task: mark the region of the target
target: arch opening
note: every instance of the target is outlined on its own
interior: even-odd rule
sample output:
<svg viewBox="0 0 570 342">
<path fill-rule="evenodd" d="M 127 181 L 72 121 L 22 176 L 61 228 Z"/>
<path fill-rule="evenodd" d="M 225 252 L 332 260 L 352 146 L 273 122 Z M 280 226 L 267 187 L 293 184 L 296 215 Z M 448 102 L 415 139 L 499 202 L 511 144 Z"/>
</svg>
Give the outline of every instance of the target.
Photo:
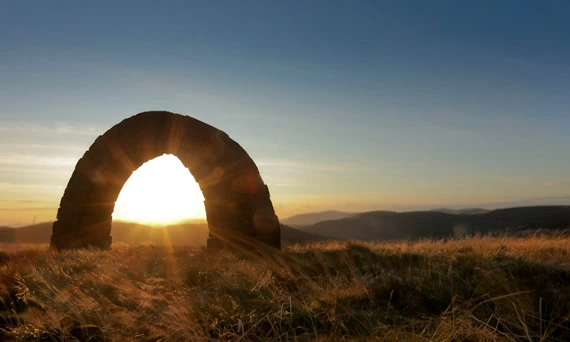
<svg viewBox="0 0 570 342">
<path fill-rule="evenodd" d="M 202 247 L 207 245 L 208 231 L 205 214 L 204 197 L 198 184 L 189 171 L 175 155 L 165 154 L 146 162 L 133 172 L 125 183 L 118 196 L 114 209 L 111 229 L 114 242 L 119 242 L 132 244 L 149 243 L 158 246 L 170 247 L 174 245 L 194 247 Z"/>
<path fill-rule="evenodd" d="M 162 226 L 192 222 L 206 222 L 206 215 L 203 195 L 199 185 L 186 167 L 182 163 L 179 158 L 171 154 L 165 154 L 146 162 L 136 170 L 132 174 L 125 183 L 118 196 L 112 217 L 113 221 L 132 222 L 153 226 Z"/>
<path fill-rule="evenodd" d="M 152 111 L 140 113 L 121 122 L 99 136 L 78 162 L 61 200 L 56 221 L 53 225 L 51 246 L 56 249 L 91 247 L 109 248 L 111 244 L 111 226 L 115 203 L 123 187 L 133 172 L 146 162 L 164 154 L 176 155 L 194 177 L 203 193 L 205 210 L 209 229 L 208 248 L 217 248 L 230 244 L 263 244 L 277 248 L 281 247 L 279 222 L 270 199 L 268 188 L 264 183 L 254 162 L 244 150 L 224 132 L 191 117 L 164 111 Z"/>
</svg>

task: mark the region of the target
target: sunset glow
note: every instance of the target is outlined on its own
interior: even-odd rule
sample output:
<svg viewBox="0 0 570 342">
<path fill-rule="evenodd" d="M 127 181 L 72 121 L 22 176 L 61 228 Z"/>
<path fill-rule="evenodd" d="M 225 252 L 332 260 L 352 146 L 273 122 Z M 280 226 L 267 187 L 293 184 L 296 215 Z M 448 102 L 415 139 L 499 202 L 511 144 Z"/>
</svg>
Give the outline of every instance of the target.
<svg viewBox="0 0 570 342">
<path fill-rule="evenodd" d="M 125 119 L 143 111 L 164 110 L 189 116 L 225 132 L 249 154 L 270 192 L 272 204 L 280 220 L 300 214 L 332 210 L 356 212 L 379 210 L 410 211 L 444 208 L 503 208 L 517 206 L 570 205 L 570 133 L 570 33 L 570 1 L 473 1 L 467 7 L 463 1 L 365 1 L 361 2 L 339 1 L 314 2 L 256 1 L 246 2 L 182 1 L 169 5 L 159 2 L 94 2 L 88 6 L 78 1 L 46 2 L 7 1 L 0 12 L 0 30 L 3 34 L 0 72 L 0 226 L 13 227 L 55 221 L 67 185 L 78 162 L 98 137 Z M 117 203 L 115 218 L 157 221 L 204 216 L 203 203 L 190 174 L 181 168 L 140 169 L 127 184 Z M 161 181 L 162 172 L 173 173 Z"/>
<path fill-rule="evenodd" d="M 147 162 L 134 172 L 125 184 L 118 197 L 112 219 L 126 221 L 131 221 L 148 224 L 169 224 L 184 220 L 190 220 L 205 219 L 204 197 L 198 185 L 190 173 L 184 166 L 178 158 L 172 155 L 164 155 Z"/>
</svg>

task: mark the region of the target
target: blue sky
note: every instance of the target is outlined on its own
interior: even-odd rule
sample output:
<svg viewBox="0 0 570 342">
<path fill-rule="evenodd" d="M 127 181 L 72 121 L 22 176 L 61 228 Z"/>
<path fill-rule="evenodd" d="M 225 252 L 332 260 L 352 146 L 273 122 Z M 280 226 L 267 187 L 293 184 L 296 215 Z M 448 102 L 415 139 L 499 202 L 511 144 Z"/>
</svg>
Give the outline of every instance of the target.
<svg viewBox="0 0 570 342">
<path fill-rule="evenodd" d="M 100 1 L 92 2 L 62 1 L 47 2 L 3 1 L 0 5 L 0 199 L 0 225 L 27 222 L 32 214 L 46 220 L 54 218 L 56 208 L 77 159 L 99 134 L 125 118 L 144 110 L 163 109 L 190 115 L 222 129 L 243 146 L 256 161 L 269 188 L 279 216 L 322 209 L 362 210 L 381 209 L 405 210 L 441 206 L 455 207 L 512 203 L 570 204 L 570 19 L 570 1 L 417 1 Z"/>
</svg>

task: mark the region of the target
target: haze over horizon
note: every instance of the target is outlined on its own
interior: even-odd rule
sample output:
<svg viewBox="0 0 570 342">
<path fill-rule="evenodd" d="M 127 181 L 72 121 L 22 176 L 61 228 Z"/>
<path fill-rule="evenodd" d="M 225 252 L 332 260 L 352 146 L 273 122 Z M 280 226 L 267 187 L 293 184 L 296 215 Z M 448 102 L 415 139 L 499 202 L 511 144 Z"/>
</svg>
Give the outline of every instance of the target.
<svg viewBox="0 0 570 342">
<path fill-rule="evenodd" d="M 27 3 L 9 0 L 0 4 L 0 30 L 4 32 L 0 57 L 0 225 L 15 225 L 54 220 L 59 202 L 76 162 L 98 136 L 125 118 L 145 110 L 165 110 L 189 115 L 225 131 L 246 150 L 259 167 L 279 217 L 331 209 L 348 211 L 425 209 L 545 204 L 570 204 L 570 20 L 570 1 L 495 1 L 462 2 L 444 0 L 389 2 L 364 1 L 262 2 L 168 2 L 139 1 L 82 3 L 70 1 Z"/>
</svg>

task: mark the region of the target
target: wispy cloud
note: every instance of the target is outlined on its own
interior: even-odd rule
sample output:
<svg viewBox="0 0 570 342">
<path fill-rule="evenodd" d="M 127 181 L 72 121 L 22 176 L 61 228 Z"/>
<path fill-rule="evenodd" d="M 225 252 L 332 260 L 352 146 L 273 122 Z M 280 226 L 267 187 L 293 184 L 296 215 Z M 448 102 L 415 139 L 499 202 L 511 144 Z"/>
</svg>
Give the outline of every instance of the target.
<svg viewBox="0 0 570 342">
<path fill-rule="evenodd" d="M 8 153 L 4 154 L 0 154 L 0 166 L 10 166 L 33 167 L 43 166 L 54 167 L 70 167 L 74 166 L 77 162 L 77 158 L 73 157 L 44 156 L 38 155 L 31 155 L 19 153 Z"/>
<path fill-rule="evenodd" d="M 41 175 L 48 176 L 46 175 L 55 176 L 69 176 L 68 172 L 64 172 L 61 167 L 56 167 L 52 168 L 46 167 L 30 167 L 16 166 L 6 167 L 0 166 L 0 175 L 12 174 L 27 175 Z M 66 170 L 71 171 L 71 168 L 66 168 Z"/>
<path fill-rule="evenodd" d="M 100 128 L 92 126 L 73 125 L 63 122 L 51 124 L 25 123 L 13 122 L 12 123 L 7 123 L 3 123 L 0 128 L 0 132 L 5 133 L 21 133 L 45 136 L 96 136 L 102 132 Z"/>
<path fill-rule="evenodd" d="M 57 208 L 55 207 L 12 207 L 4 208 L 0 207 L 0 211 L 52 211 Z"/>
<path fill-rule="evenodd" d="M 0 204 L 3 203 L 12 203 L 26 204 L 34 203 L 32 204 L 48 203 L 52 203 L 47 201 L 31 200 L 1 200 L 0 198 Z"/>
<path fill-rule="evenodd" d="M 44 184 L 24 184 L 4 183 L 0 182 L 0 191 L 21 190 L 31 190 L 29 189 L 38 190 L 61 190 L 65 188 L 65 183 L 64 185 Z"/>
<path fill-rule="evenodd" d="M 21 143 L 0 143 L 0 149 L 13 151 L 16 150 L 22 150 L 26 151 L 33 150 L 40 150 L 61 151 L 78 152 L 85 151 L 88 147 L 80 147 L 71 145 L 43 144 Z"/>
<path fill-rule="evenodd" d="M 52 211 L 58 208 L 58 202 L 54 200 L 0 200 L 0 211 Z"/>
<path fill-rule="evenodd" d="M 15 143 L 0 143 L 0 177 L 10 174 L 27 175 L 35 174 L 50 175 L 65 174 L 75 166 L 80 157 L 84 153 L 83 149 L 74 145 L 62 144 Z"/>
<path fill-rule="evenodd" d="M 65 189 L 66 183 L 56 184 L 43 183 L 31 184 L 23 184 L 6 182 L 2 182 L 0 185 L 0 207 L 47 207 L 56 206 L 60 199 Z M 23 202 L 28 200 L 34 202 Z"/>
</svg>

